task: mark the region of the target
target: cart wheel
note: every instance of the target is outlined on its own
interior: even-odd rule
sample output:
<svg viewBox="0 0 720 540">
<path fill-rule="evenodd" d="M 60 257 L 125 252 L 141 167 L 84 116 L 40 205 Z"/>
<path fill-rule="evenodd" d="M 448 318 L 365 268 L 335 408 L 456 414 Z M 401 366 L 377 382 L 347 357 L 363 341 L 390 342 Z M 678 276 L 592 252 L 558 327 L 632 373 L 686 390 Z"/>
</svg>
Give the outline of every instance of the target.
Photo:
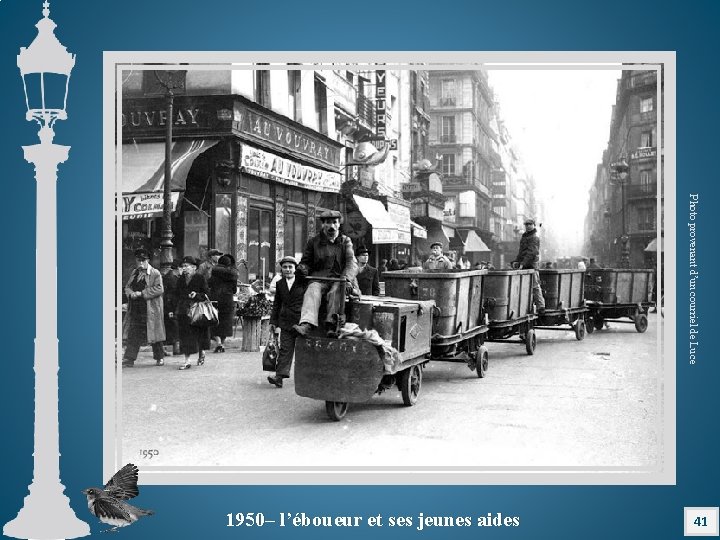
<svg viewBox="0 0 720 540">
<path fill-rule="evenodd" d="M 648 317 L 644 314 L 637 314 L 634 319 L 636 331 L 640 333 L 644 333 L 647 329 L 648 325 Z"/>
<path fill-rule="evenodd" d="M 586 332 L 587 334 L 591 334 L 593 333 L 595 329 L 594 324 L 592 317 L 588 317 L 585 321 L 585 326 Z"/>
<path fill-rule="evenodd" d="M 335 421 L 339 421 L 344 418 L 347 412 L 348 408 L 348 403 L 344 402 L 326 401 L 325 404 L 327 414 L 331 420 Z"/>
<path fill-rule="evenodd" d="M 586 326 L 584 320 L 580 319 L 577 323 L 575 330 L 576 339 L 579 341 L 583 340 L 585 337 L 586 330 Z"/>
<path fill-rule="evenodd" d="M 526 349 L 528 355 L 533 355 L 535 350 L 536 344 L 536 337 L 534 329 L 528 329 L 525 339 Z"/>
<path fill-rule="evenodd" d="M 477 359 L 476 368 L 477 374 L 479 378 L 485 378 L 487 370 L 489 366 L 489 355 L 487 347 L 481 345 L 477 352 Z"/>
<path fill-rule="evenodd" d="M 411 406 L 416 403 L 422 382 L 422 371 L 419 365 L 416 365 L 404 370 L 399 373 L 399 384 L 404 404 L 407 406 Z"/>
<path fill-rule="evenodd" d="M 603 328 L 605 321 L 604 323 L 604 318 L 600 317 L 602 316 L 598 316 L 593 319 L 594 324 L 594 328 L 597 330 L 601 330 Z"/>
</svg>

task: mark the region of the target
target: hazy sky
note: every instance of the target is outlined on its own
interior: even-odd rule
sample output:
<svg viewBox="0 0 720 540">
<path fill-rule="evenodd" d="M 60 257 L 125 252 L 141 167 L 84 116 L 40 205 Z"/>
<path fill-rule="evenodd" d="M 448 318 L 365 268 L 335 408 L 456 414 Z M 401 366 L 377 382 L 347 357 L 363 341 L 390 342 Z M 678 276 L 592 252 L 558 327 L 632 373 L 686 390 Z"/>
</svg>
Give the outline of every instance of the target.
<svg viewBox="0 0 720 540">
<path fill-rule="evenodd" d="M 595 176 L 597 164 L 601 162 L 603 150 L 607 147 L 612 107 L 615 102 L 616 84 L 622 71 L 614 69 L 604 70 L 575 69 L 571 70 L 494 70 L 488 65 L 490 84 L 500 105 L 500 118 L 504 120 L 511 137 L 521 154 L 527 169 L 535 178 L 537 193 L 545 203 L 545 224 L 568 241 L 574 252 L 566 255 L 580 254 L 584 220 L 587 210 L 588 192 Z"/>
</svg>

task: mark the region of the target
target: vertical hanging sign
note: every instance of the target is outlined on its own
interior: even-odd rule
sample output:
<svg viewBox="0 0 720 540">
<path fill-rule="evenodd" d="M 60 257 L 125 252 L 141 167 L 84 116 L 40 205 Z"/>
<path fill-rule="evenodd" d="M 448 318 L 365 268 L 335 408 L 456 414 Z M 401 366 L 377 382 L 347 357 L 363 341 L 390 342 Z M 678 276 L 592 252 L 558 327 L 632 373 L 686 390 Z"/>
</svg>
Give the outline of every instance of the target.
<svg viewBox="0 0 720 540">
<path fill-rule="evenodd" d="M 375 93 L 376 107 L 376 135 L 384 139 L 386 136 L 386 70 L 378 70 L 376 73 L 376 89 Z"/>
</svg>

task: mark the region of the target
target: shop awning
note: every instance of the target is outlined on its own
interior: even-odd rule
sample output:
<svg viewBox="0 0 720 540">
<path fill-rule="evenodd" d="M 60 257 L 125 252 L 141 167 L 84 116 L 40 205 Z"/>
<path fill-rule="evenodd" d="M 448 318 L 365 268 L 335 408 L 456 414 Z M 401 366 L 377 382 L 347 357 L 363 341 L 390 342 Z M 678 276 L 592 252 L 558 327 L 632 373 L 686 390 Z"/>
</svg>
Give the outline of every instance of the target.
<svg viewBox="0 0 720 540">
<path fill-rule="evenodd" d="M 456 236 L 462 243 L 465 252 L 468 253 L 474 252 L 478 253 L 485 252 L 491 252 L 491 251 L 473 229 L 456 229 Z"/>
<path fill-rule="evenodd" d="M 150 193 L 164 191 L 165 142 L 154 142 L 152 143 L 134 143 L 122 145 L 122 193 Z M 172 169 L 171 191 L 184 191 L 188 173 L 195 159 L 203 152 L 216 145 L 219 140 L 199 139 L 174 141 L 172 145 Z"/>
<path fill-rule="evenodd" d="M 417 238 L 427 238 L 427 229 L 421 225 L 418 224 L 411 220 L 412 235 Z"/>
<path fill-rule="evenodd" d="M 648 245 L 645 249 L 644 251 L 647 252 L 657 252 L 658 238 L 654 238 Z M 663 237 L 660 237 L 660 251 L 664 253 Z"/>
<path fill-rule="evenodd" d="M 353 198 L 360 212 L 365 219 L 372 227 L 372 242 L 375 244 L 389 244 L 398 242 L 397 226 L 381 202 L 376 200 L 353 195 Z"/>
</svg>

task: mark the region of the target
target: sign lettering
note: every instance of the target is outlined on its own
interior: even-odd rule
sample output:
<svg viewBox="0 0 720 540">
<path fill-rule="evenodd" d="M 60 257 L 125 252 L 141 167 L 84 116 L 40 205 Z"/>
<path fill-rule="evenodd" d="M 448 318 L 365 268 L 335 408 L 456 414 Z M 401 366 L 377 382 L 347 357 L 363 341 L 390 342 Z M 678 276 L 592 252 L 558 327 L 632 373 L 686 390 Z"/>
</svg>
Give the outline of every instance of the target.
<svg viewBox="0 0 720 540">
<path fill-rule="evenodd" d="M 152 193 L 133 193 L 123 194 L 122 199 L 122 219 L 149 219 L 162 216 L 164 207 L 164 196 L 162 192 L 156 192 Z M 179 198 L 179 192 L 171 192 L 171 213 L 176 210 Z"/>
<path fill-rule="evenodd" d="M 386 70 L 378 70 L 376 73 L 376 89 L 375 93 L 376 103 L 376 132 L 379 137 L 385 138 L 387 131 L 385 110 L 386 110 Z"/>
</svg>

